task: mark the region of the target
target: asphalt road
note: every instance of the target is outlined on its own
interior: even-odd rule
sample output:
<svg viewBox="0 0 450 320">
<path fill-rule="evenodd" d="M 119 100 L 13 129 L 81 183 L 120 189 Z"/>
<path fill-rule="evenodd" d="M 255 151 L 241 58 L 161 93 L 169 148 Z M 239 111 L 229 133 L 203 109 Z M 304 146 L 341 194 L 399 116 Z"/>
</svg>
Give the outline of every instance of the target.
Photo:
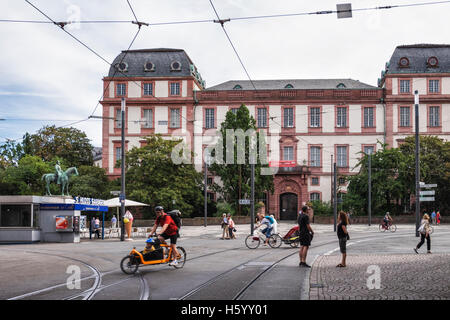
<svg viewBox="0 0 450 320">
<path fill-rule="evenodd" d="M 192 300 L 200 301 L 235 300 L 300 300 L 385 298 L 414 299 L 450 299 L 447 281 L 439 287 L 440 295 L 419 296 L 410 294 L 413 290 L 406 286 L 402 295 L 402 281 L 396 281 L 398 274 L 406 270 L 413 272 L 417 268 L 422 272 L 433 272 L 425 267 L 448 261 L 450 254 L 450 226 L 437 226 L 432 236 L 432 255 L 425 254 L 426 244 L 422 247 L 420 255 L 416 255 L 412 249 L 419 240 L 414 235 L 414 225 L 400 225 L 395 233 L 380 233 L 377 226 L 350 225 L 349 229 L 351 236 L 348 246 L 348 269 L 339 271 L 335 266 L 340 260 L 337 238 L 331 225 L 311 225 L 316 232 L 307 260 L 313 269 L 298 268 L 298 249 L 283 244 L 278 250 L 263 246 L 253 250 L 248 249 L 244 242 L 250 228 L 247 224 L 238 226 L 237 240 L 220 240 L 221 233 L 220 226 L 196 227 L 183 227 L 179 244 L 187 250 L 187 262 L 181 270 L 165 265 L 141 267 L 136 275 L 126 275 L 120 270 L 119 261 L 135 246 L 139 251 L 145 246 L 143 238 L 122 242 L 117 239 L 105 240 L 84 240 L 76 244 L 43 243 L 0 246 L 0 299 L 5 300 Z M 379 291 L 366 290 L 367 272 L 368 265 L 382 265 L 382 287 Z M 446 263 L 435 278 L 431 277 L 427 290 L 432 291 L 442 277 L 450 279 L 450 266 Z M 279 227 L 279 232 L 282 236 L 295 224 L 282 222 Z M 337 280 L 346 278 L 360 271 L 360 276 L 352 278 L 352 285 Z M 357 295 L 350 295 L 355 288 L 359 290 Z M 388 272 L 383 273 L 385 265 L 390 267 Z M 396 293 L 389 294 L 394 288 Z M 396 284 L 389 286 L 384 283 Z"/>
</svg>

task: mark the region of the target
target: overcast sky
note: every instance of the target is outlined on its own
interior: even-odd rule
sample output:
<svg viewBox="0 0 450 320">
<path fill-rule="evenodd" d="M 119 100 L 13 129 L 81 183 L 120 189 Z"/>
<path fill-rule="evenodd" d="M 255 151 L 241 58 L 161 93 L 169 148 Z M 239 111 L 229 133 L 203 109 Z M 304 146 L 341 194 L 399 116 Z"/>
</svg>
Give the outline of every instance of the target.
<svg viewBox="0 0 450 320">
<path fill-rule="evenodd" d="M 448 22 L 450 3 L 433 5 L 353 12 L 353 18 L 337 19 L 336 14 L 299 16 L 231 21 L 224 25 L 252 80 L 278 79 L 302 79 L 351 78 L 374 86 L 397 45 L 423 43 L 450 44 L 450 26 Z M 0 144 L 7 139 L 21 139 L 26 132 L 34 133 L 45 125 L 66 125 L 94 114 L 101 116 L 101 105 L 95 108 L 102 94 L 102 78 L 108 74 L 109 65 L 53 24 L 12 23 L 0 22 L 0 120 Z M 187 24 L 162 25 L 143 27 L 131 49 L 154 48 L 183 48 L 197 67 L 208 87 L 230 80 L 248 79 L 220 25 L 210 22 Z M 255 16 L 336 10 L 336 3 L 352 3 L 352 9 L 430 2 L 430 0 L 367 0 L 339 1 L 321 0 L 315 1 L 293 0 L 212 0 L 221 19 Z M 126 0 L 29 0 L 55 21 L 82 20 L 135 20 Z M 129 0 L 139 20 L 150 23 L 217 19 L 209 0 Z M 106 24 L 77 24 L 66 26 L 66 30 L 82 41 L 111 63 L 122 50 L 126 50 L 138 28 L 133 23 Z M 45 17 L 23 0 L 0 0 L 1 8 L 0 19 L 36 20 L 47 21 Z M 101 121 L 92 119 L 73 125 L 86 133 L 94 146 L 101 146 Z"/>
</svg>

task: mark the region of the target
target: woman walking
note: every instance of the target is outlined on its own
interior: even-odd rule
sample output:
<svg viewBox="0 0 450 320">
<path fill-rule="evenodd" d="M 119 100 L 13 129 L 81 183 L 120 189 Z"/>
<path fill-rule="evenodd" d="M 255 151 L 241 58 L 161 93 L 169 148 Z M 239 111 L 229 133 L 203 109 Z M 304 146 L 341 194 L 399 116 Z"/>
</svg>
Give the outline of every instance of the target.
<svg viewBox="0 0 450 320">
<path fill-rule="evenodd" d="M 232 239 L 236 239 L 236 237 L 234 233 L 235 229 L 235 224 L 232 218 L 231 213 L 228 213 L 227 217 L 228 225 L 229 238 Z"/>
<path fill-rule="evenodd" d="M 347 228 L 348 222 L 348 218 L 347 214 L 343 211 L 340 211 L 338 221 L 339 223 L 337 227 L 337 235 L 339 240 L 339 244 L 341 255 L 342 253 L 342 258 L 341 263 L 336 266 L 337 267 L 346 267 L 346 244 L 349 239 L 350 239 L 349 236 Z"/>
<path fill-rule="evenodd" d="M 430 218 L 428 214 L 424 214 L 421 224 L 418 230 L 420 232 L 421 238 L 420 242 L 417 245 L 413 250 L 418 254 L 418 250 L 424 243 L 426 238 L 427 242 L 427 253 L 431 254 L 431 250 L 430 225 Z"/>
</svg>

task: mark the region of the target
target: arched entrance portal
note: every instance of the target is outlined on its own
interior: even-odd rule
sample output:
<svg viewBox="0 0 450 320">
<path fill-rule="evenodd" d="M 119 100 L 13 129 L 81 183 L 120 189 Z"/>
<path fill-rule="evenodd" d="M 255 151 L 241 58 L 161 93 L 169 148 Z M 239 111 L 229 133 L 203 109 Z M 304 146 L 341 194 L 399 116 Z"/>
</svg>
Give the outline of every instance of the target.
<svg viewBox="0 0 450 320">
<path fill-rule="evenodd" d="M 297 218 L 298 206 L 298 198 L 297 194 L 293 193 L 284 193 L 280 195 L 280 220 L 296 220 Z"/>
</svg>

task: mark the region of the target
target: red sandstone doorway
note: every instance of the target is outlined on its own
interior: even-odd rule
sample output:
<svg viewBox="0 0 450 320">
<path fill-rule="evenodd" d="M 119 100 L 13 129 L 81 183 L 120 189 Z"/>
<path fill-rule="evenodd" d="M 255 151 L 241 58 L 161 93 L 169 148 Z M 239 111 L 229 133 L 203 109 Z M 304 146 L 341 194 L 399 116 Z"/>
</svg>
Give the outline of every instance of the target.
<svg viewBox="0 0 450 320">
<path fill-rule="evenodd" d="M 280 195 L 280 220 L 296 220 L 297 218 L 298 206 L 298 198 L 297 194 L 291 193 L 285 193 Z"/>
</svg>

